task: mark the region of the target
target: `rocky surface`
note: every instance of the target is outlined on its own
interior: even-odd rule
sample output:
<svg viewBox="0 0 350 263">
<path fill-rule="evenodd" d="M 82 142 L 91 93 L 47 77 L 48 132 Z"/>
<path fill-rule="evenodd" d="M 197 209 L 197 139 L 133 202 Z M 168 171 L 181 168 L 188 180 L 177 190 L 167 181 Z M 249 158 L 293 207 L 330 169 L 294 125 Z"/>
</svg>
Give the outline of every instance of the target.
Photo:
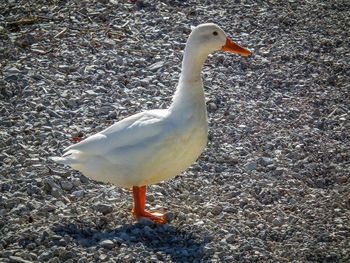
<svg viewBox="0 0 350 263">
<path fill-rule="evenodd" d="M 84 1 L 20 1 L 8 0 L 0 10 L 0 149 L 0 262 L 7 262 L 253 262 L 350 262 L 350 171 L 349 26 L 350 1 L 291 0 L 287 1 L 194 1 L 138 1 L 98 0 Z M 171 180 L 148 187 L 147 203 L 151 208 L 166 211 L 170 224 L 155 225 L 148 220 L 135 221 L 131 214 L 133 200 L 130 190 L 93 181 L 73 170 L 48 161 L 49 156 L 60 155 L 65 146 L 72 144 L 72 137 L 86 137 L 103 129 L 115 121 L 140 111 L 169 106 L 179 75 L 183 48 L 191 26 L 205 22 L 214 22 L 220 25 L 232 39 L 253 52 L 252 56 L 246 57 L 220 52 L 211 55 L 204 66 L 203 75 L 207 97 L 210 126 L 208 146 L 198 160 L 183 174 Z"/>
</svg>

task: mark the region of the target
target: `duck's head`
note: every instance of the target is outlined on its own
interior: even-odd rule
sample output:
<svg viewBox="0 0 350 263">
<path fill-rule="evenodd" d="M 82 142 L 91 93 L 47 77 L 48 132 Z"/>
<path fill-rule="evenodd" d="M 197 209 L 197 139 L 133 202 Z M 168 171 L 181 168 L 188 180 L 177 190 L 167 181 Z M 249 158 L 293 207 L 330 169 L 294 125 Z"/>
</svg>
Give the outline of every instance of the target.
<svg viewBox="0 0 350 263">
<path fill-rule="evenodd" d="M 208 53 L 208 54 L 214 51 L 221 50 L 228 51 L 236 53 L 243 55 L 250 55 L 251 53 L 250 51 L 240 46 L 228 38 L 225 33 L 220 27 L 215 24 L 211 23 L 201 24 L 196 27 L 192 28 L 192 32 L 189 37 L 188 42 L 192 47 L 197 48 L 203 49 L 203 52 Z"/>
</svg>

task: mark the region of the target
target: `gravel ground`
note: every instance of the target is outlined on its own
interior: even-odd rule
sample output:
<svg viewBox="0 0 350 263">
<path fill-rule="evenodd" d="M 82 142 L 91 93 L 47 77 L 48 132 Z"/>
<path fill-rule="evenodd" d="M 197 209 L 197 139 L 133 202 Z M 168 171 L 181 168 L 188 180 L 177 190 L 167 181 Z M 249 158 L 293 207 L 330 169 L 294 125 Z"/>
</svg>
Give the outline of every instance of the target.
<svg viewBox="0 0 350 263">
<path fill-rule="evenodd" d="M 310 0 L 268 1 L 196 1 L 154 0 L 26 1 L 4 0 L 0 9 L 0 113 L 0 262 L 237 262 L 350 262 L 350 138 L 349 55 L 350 1 L 322 1 Z M 168 212 L 169 224 L 155 225 L 147 220 L 136 223 L 131 214 L 133 200 L 131 190 L 93 181 L 73 170 L 48 161 L 48 157 L 60 155 L 63 149 L 72 143 L 72 137 L 86 137 L 103 129 L 115 121 L 143 110 L 168 107 L 179 75 L 184 44 L 190 31 L 190 26 L 212 21 L 220 25 L 232 39 L 253 52 L 249 57 L 220 52 L 210 55 L 203 70 L 210 125 L 208 146 L 198 160 L 187 171 L 173 179 L 149 187 L 147 203 L 150 207 Z"/>
</svg>

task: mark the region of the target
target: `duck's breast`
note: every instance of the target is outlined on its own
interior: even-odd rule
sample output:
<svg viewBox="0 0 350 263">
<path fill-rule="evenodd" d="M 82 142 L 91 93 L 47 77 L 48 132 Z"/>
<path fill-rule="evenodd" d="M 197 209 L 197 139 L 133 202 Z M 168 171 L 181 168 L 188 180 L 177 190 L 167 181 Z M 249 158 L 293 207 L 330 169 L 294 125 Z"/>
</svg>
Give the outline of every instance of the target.
<svg viewBox="0 0 350 263">
<path fill-rule="evenodd" d="M 149 156 L 149 159 L 141 169 L 140 174 L 144 174 L 143 179 L 141 184 L 153 184 L 174 177 L 188 168 L 198 157 L 206 146 L 207 140 L 208 127 L 206 115 L 195 113 L 191 114 L 184 114 L 181 119 L 181 120 L 169 117 L 169 127 L 171 127 L 165 136 L 153 150 L 153 154 Z"/>
</svg>

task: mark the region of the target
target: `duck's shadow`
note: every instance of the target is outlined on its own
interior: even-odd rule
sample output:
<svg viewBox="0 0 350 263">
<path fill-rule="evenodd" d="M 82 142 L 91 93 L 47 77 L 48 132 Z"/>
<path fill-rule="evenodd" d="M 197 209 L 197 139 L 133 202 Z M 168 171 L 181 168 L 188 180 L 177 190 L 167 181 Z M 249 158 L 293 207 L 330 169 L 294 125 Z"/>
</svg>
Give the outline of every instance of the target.
<svg viewBox="0 0 350 263">
<path fill-rule="evenodd" d="M 127 224 L 115 229 L 101 230 L 91 227 L 82 228 L 77 225 L 73 224 L 60 225 L 52 228 L 55 233 L 63 237 L 67 235 L 73 239 L 72 241 L 83 247 L 107 247 L 113 251 L 113 247 L 117 251 L 122 248 L 131 251 L 135 248 L 140 249 L 152 250 L 156 252 L 163 252 L 165 257 L 169 256 L 173 262 L 182 262 L 186 261 L 190 262 L 197 261 L 210 261 L 210 256 L 205 251 L 204 247 L 206 243 L 205 239 L 190 231 L 183 226 L 157 225 L 150 226 L 137 223 L 133 225 Z M 106 242 L 107 239 L 111 241 Z"/>
</svg>

